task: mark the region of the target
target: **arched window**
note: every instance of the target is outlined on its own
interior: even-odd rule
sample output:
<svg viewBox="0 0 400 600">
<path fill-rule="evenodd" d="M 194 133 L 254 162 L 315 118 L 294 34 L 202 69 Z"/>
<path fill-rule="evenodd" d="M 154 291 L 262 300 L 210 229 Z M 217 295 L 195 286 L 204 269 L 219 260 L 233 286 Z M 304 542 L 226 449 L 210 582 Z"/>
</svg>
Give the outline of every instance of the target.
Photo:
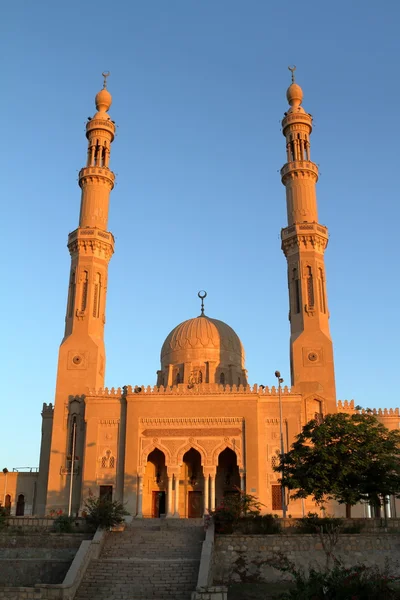
<svg viewBox="0 0 400 600">
<path fill-rule="evenodd" d="M 73 269 L 70 276 L 69 290 L 68 299 L 68 303 L 67 314 L 70 319 L 73 316 L 73 312 L 75 300 L 75 293 L 76 285 L 75 281 L 76 271 L 77 270 Z"/>
<path fill-rule="evenodd" d="M 307 285 L 308 303 L 308 307 L 313 309 L 314 305 L 314 290 L 313 277 L 312 270 L 311 266 L 307 266 Z"/>
<path fill-rule="evenodd" d="M 220 383 L 221 385 L 225 385 L 225 375 L 222 371 L 222 373 L 220 373 Z"/>
<path fill-rule="evenodd" d="M 97 318 L 99 317 L 100 309 L 101 286 L 101 277 L 100 273 L 96 273 L 94 287 L 93 313 L 93 317 Z"/>
<path fill-rule="evenodd" d="M 12 495 L 8 494 L 5 497 L 5 511 L 7 515 L 10 515 L 11 509 L 11 496 Z"/>
<path fill-rule="evenodd" d="M 318 272 L 318 284 L 319 292 L 320 310 L 324 313 L 326 313 L 326 309 L 325 292 L 324 280 L 323 269 L 319 267 Z"/>
<path fill-rule="evenodd" d="M 16 516 L 24 516 L 25 506 L 25 498 L 23 494 L 19 494 L 18 496 L 16 508 Z"/>
<path fill-rule="evenodd" d="M 87 304 L 88 288 L 88 271 L 84 270 L 82 276 L 82 286 L 81 307 L 81 311 L 83 312 L 86 308 Z"/>
<path fill-rule="evenodd" d="M 101 460 L 101 467 L 107 469 L 111 469 L 115 468 L 115 458 L 112 454 L 111 450 L 107 449 L 105 453 Z"/>
<path fill-rule="evenodd" d="M 74 452 L 76 455 L 76 448 L 77 426 L 77 416 L 73 415 L 70 420 L 70 430 L 69 434 L 68 453 L 67 459 L 71 461 L 74 457 L 72 456 Z"/>
<path fill-rule="evenodd" d="M 294 314 L 296 314 L 300 313 L 300 283 L 298 275 L 298 269 L 293 267 L 292 272 L 292 294 L 293 308 Z"/>
</svg>

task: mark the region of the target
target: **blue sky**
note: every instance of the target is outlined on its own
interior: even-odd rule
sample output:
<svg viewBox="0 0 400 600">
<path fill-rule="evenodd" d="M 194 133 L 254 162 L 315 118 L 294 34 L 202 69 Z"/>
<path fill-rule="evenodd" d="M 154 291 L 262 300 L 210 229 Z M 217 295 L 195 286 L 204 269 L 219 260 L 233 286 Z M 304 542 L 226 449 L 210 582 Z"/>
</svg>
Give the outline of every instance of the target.
<svg viewBox="0 0 400 600">
<path fill-rule="evenodd" d="M 198 289 L 207 289 L 206 313 L 233 326 L 244 343 L 250 382 L 272 386 L 277 368 L 289 384 L 289 334 L 286 262 L 280 248 L 280 228 L 286 225 L 285 191 L 278 172 L 285 161 L 285 142 L 279 127 L 286 105 L 285 93 L 290 81 L 287 65 L 297 64 L 297 80 L 304 89 L 304 108 L 313 114 L 312 158 L 321 167 L 318 188 L 319 220 L 330 229 L 330 241 L 326 254 L 328 294 L 335 359 L 338 399 L 352 399 L 366 407 L 393 407 L 400 404 L 397 384 L 399 327 L 398 320 L 398 132 L 397 107 L 400 90 L 398 71 L 400 10 L 398 2 L 283 2 L 260 0 L 184 0 L 65 2 L 20 0 L 3 6 L 0 45 L 2 59 L 1 82 L 3 197 L 1 328 L 2 401 L 0 444 L 0 468 L 38 465 L 42 403 L 53 401 L 58 349 L 63 334 L 69 264 L 66 235 L 77 227 L 80 198 L 77 175 L 86 158 L 85 120 L 94 113 L 93 98 L 102 85 L 101 71 L 110 70 L 109 87 L 114 99 L 110 114 L 119 126 L 110 161 L 118 182 L 111 196 L 109 227 L 116 239 L 116 252 L 110 263 L 106 331 L 108 386 L 154 384 L 162 341 L 176 324 L 199 313 Z"/>
</svg>

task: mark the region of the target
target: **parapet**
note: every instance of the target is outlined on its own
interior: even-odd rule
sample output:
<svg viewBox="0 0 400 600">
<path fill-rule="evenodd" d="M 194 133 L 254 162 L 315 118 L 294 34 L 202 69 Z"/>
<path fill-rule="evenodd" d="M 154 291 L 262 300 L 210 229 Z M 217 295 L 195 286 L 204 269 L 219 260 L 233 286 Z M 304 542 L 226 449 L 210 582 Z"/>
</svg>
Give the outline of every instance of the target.
<svg viewBox="0 0 400 600">
<path fill-rule="evenodd" d="M 132 394 L 139 394 L 159 396 L 162 395 L 195 395 L 218 394 L 244 394 L 249 395 L 254 394 L 264 396 L 279 396 L 279 389 L 275 386 L 269 387 L 256 384 L 252 386 L 222 385 L 214 383 L 194 384 L 196 385 L 180 384 L 171 387 L 157 386 L 125 386 L 122 388 L 107 388 L 96 390 L 89 390 L 87 395 L 90 397 L 111 397 L 118 398 Z M 282 395 L 288 396 L 292 393 L 289 387 L 285 386 L 282 389 Z"/>
<path fill-rule="evenodd" d="M 357 410 L 354 400 L 349 401 L 347 400 L 342 401 L 338 400 L 337 404 L 337 408 L 339 412 L 353 412 L 368 413 L 379 416 L 385 416 L 392 417 L 399 416 L 399 408 L 394 408 L 364 409 Z"/>
<path fill-rule="evenodd" d="M 43 418 L 52 418 L 53 416 L 54 408 L 52 403 L 46 404 L 47 403 L 43 403 L 42 413 L 41 414 Z"/>
</svg>

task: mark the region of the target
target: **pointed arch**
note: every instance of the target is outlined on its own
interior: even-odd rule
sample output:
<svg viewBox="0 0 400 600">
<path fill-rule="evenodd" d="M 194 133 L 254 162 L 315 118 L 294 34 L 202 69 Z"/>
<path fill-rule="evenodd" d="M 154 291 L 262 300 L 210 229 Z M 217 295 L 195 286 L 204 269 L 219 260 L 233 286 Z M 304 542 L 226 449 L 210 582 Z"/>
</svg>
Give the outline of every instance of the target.
<svg viewBox="0 0 400 600">
<path fill-rule="evenodd" d="M 163 453 L 165 457 L 165 465 L 171 464 L 171 455 L 168 449 L 157 441 L 158 442 L 153 442 L 142 451 L 140 463 L 141 466 L 145 466 L 147 462 L 150 453 L 157 449 Z"/>
<path fill-rule="evenodd" d="M 243 466 L 241 453 L 237 446 L 227 439 L 218 445 L 213 452 L 212 459 L 212 465 L 218 465 L 218 460 L 220 453 L 224 451 L 227 448 L 231 449 L 236 455 L 237 459 L 237 464 L 239 468 L 242 468 Z"/>
<path fill-rule="evenodd" d="M 192 448 L 197 451 L 198 451 L 201 457 L 201 464 L 203 467 L 206 463 L 206 455 L 204 449 L 198 444 L 194 441 L 189 441 L 179 448 L 177 452 L 177 457 L 178 465 L 182 465 L 183 461 L 183 455 L 187 452 Z"/>
</svg>

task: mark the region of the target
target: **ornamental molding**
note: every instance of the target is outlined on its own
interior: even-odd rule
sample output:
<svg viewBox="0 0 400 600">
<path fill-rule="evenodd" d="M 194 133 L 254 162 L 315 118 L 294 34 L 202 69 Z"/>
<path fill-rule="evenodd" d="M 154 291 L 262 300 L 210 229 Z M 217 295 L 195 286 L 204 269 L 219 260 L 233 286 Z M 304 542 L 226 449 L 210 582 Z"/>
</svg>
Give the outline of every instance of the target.
<svg viewBox="0 0 400 600">
<path fill-rule="evenodd" d="M 190 417 L 186 418 L 176 417 L 171 417 L 167 418 L 140 418 L 139 422 L 144 425 L 158 425 L 171 426 L 175 427 L 180 425 L 185 426 L 189 425 L 193 427 L 202 427 L 211 425 L 220 427 L 221 425 L 232 424 L 238 424 L 242 425 L 244 421 L 244 417 L 208 417 L 204 418 L 200 417 Z"/>
</svg>

